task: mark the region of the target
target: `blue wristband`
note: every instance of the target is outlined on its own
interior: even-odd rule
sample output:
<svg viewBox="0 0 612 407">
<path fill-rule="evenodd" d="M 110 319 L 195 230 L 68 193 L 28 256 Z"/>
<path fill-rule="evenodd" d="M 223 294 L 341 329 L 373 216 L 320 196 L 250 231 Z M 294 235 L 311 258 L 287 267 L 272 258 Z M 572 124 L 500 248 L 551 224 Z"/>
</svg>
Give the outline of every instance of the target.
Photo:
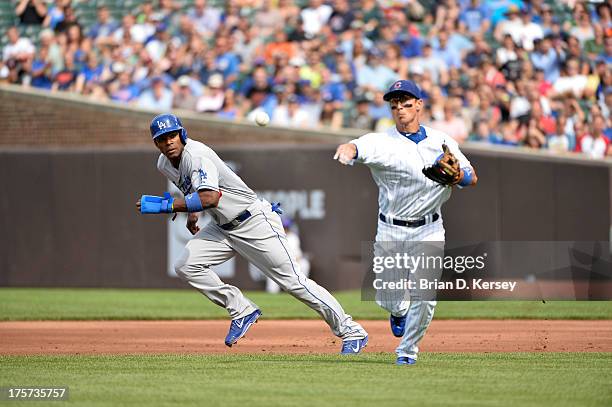
<svg viewBox="0 0 612 407">
<path fill-rule="evenodd" d="M 465 167 L 463 169 L 462 167 L 463 173 L 463 177 L 461 181 L 460 180 L 459 185 L 463 187 L 468 186 L 472 183 L 473 177 L 472 167 Z"/>
<path fill-rule="evenodd" d="M 196 192 L 195 192 L 185 196 L 185 201 L 187 208 L 188 213 L 200 212 L 204 210 L 198 193 Z"/>
<path fill-rule="evenodd" d="M 156 196 L 150 195 L 142 195 L 141 200 L 141 213 L 146 214 L 173 213 L 173 204 L 174 200 L 171 195 L 167 192 L 165 192 L 163 197 Z"/>
</svg>

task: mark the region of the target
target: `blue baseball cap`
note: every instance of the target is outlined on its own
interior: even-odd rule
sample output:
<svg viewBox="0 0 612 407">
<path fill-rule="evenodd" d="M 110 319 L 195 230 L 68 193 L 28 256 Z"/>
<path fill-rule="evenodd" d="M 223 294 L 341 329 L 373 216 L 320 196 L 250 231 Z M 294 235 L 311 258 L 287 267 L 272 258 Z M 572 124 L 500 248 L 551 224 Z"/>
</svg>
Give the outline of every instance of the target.
<svg viewBox="0 0 612 407">
<path fill-rule="evenodd" d="M 417 85 L 412 81 L 410 80 L 398 80 L 391 85 L 389 89 L 384 95 L 383 100 L 388 101 L 395 97 L 399 96 L 401 94 L 406 93 L 418 99 L 422 99 L 421 91 Z"/>
</svg>

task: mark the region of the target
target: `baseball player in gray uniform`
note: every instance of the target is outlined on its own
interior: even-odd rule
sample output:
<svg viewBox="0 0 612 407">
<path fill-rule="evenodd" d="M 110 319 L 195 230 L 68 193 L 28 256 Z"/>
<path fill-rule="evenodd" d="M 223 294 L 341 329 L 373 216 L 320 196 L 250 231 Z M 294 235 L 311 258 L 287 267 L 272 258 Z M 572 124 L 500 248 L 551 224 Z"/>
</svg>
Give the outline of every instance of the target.
<svg viewBox="0 0 612 407">
<path fill-rule="evenodd" d="M 144 214 L 188 212 L 187 228 L 195 236 L 187 244 L 175 267 L 177 275 L 195 288 L 214 303 L 225 308 L 233 319 L 225 343 L 229 348 L 238 341 L 257 320 L 262 313 L 237 287 L 224 283 L 210 268 L 224 262 L 239 253 L 285 290 L 320 314 L 330 327 L 333 333 L 343 340 L 341 354 L 357 354 L 367 345 L 368 333 L 345 312 L 336 299 L 325 289 L 303 275 L 294 256 L 289 250 L 278 207 L 260 199 L 219 157 L 212 149 L 200 142 L 188 139 L 187 132 L 178 117 L 172 114 L 161 114 L 151 121 L 150 130 L 154 143 L 161 152 L 157 164 L 158 169 L 183 192 L 184 198 L 173 198 L 168 192 L 161 196 L 143 195 L 136 205 L 138 210 Z M 206 210 L 215 220 L 200 230 L 197 225 L 198 213 Z"/>
<path fill-rule="evenodd" d="M 379 189 L 379 215 L 376 242 L 430 242 L 444 242 L 445 234 L 440 210 L 451 194 L 452 186 L 466 187 L 477 183 L 477 176 L 468 159 L 461 153 L 456 142 L 444 133 L 420 124 L 419 115 L 423 107 L 421 91 L 414 82 L 407 80 L 398 80 L 390 87 L 383 99 L 389 103 L 396 126 L 380 133 L 370 133 L 338 147 L 334 158 L 347 166 L 357 162 L 369 166 L 373 178 Z M 404 292 L 398 296 L 383 291 L 376 293 L 376 302 L 390 312 L 390 322 L 393 335 L 403 338 L 396 350 L 398 365 L 415 364 L 418 356 L 418 345 L 433 317 L 436 300 L 410 300 L 410 293 Z"/>
</svg>

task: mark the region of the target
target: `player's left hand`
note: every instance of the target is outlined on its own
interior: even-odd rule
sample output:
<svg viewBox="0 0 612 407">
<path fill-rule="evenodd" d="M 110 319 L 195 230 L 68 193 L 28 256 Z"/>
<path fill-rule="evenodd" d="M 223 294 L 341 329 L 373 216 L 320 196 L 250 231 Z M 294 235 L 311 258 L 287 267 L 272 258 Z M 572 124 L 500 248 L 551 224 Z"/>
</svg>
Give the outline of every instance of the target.
<svg viewBox="0 0 612 407">
<path fill-rule="evenodd" d="M 198 219 L 198 215 L 195 213 L 189 213 L 187 217 L 187 222 L 186 226 L 192 235 L 194 235 L 199 232 L 200 228 L 197 224 Z"/>
<path fill-rule="evenodd" d="M 141 210 L 141 203 L 140 198 L 136 203 L 136 207 L 138 212 L 142 211 Z"/>
<path fill-rule="evenodd" d="M 450 150 L 446 144 L 442 144 L 443 153 L 436 161 L 433 166 L 422 169 L 423 174 L 432 180 L 442 185 L 451 186 L 458 184 L 461 180 L 462 176 L 462 171 L 459 165 L 459 161 Z"/>
</svg>

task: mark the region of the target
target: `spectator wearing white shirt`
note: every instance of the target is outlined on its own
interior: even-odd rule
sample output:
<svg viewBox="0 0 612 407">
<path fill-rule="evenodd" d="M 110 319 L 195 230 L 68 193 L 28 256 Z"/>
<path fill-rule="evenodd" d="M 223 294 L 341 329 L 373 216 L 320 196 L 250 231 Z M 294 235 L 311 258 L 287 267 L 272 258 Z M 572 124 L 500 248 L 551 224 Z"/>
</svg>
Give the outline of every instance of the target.
<svg viewBox="0 0 612 407">
<path fill-rule="evenodd" d="M 576 97 L 581 98 L 587 83 L 587 76 L 579 73 L 579 61 L 575 58 L 569 58 L 565 64 L 565 68 L 562 75 L 553 84 L 554 95 L 572 94 Z"/>
<path fill-rule="evenodd" d="M 504 35 L 508 34 L 512 35 L 513 40 L 517 44 L 521 44 L 521 30 L 523 26 L 523 23 L 519 15 L 520 11 L 519 7 L 513 4 L 508 9 L 504 14 L 507 18 L 507 19 L 500 21 L 495 28 L 494 34 L 494 38 L 501 44 Z"/>
<path fill-rule="evenodd" d="M 188 11 L 187 15 L 194 24 L 196 30 L 203 36 L 207 38 L 211 38 L 220 25 L 222 15 L 221 10 L 211 7 L 207 7 L 207 0 L 195 0 L 193 4 L 193 8 Z"/>
<path fill-rule="evenodd" d="M 299 128 L 315 127 L 319 124 L 311 119 L 310 115 L 300 106 L 297 96 L 295 94 L 287 95 L 287 102 L 280 105 L 275 109 L 271 121 L 272 124 L 281 126 Z"/>
<path fill-rule="evenodd" d="M 599 115 L 592 118 L 591 129 L 591 133 L 584 136 L 581 140 L 581 148 L 582 152 L 592 158 L 604 158 L 607 152 L 609 143 L 607 139 L 604 135 L 604 132 L 606 124 L 604 117 Z"/>
<path fill-rule="evenodd" d="M 7 29 L 6 34 L 9 43 L 3 48 L 3 61 L 6 62 L 10 60 L 13 60 L 17 62 L 24 62 L 30 59 L 32 59 L 35 53 L 35 47 L 29 39 L 25 37 L 20 37 L 17 27 L 12 26 Z"/>
<path fill-rule="evenodd" d="M 506 34 L 503 39 L 502 46 L 496 50 L 496 61 L 497 65 L 501 67 L 508 62 L 517 60 L 518 56 L 515 42 L 510 34 Z"/>
<path fill-rule="evenodd" d="M 306 34 L 312 37 L 319 33 L 323 27 L 328 21 L 333 11 L 332 7 L 326 4 L 323 4 L 323 0 L 310 0 L 308 7 L 302 10 L 300 14 L 303 22 L 303 29 Z"/>
<path fill-rule="evenodd" d="M 146 21 L 140 24 L 136 24 L 136 19 L 132 14 L 128 14 L 123 17 L 121 27 L 114 32 L 113 39 L 116 44 L 122 44 L 126 35 L 134 41 L 143 44 L 149 37 L 155 33 L 155 26 Z"/>
<path fill-rule="evenodd" d="M 556 133 L 551 135 L 547 136 L 547 148 L 552 151 L 557 152 L 565 152 L 570 151 L 570 139 L 565 130 L 567 125 L 567 117 L 564 115 L 559 115 L 556 121 Z"/>
<path fill-rule="evenodd" d="M 518 43 L 524 50 L 528 51 L 532 51 L 534 48 L 534 40 L 544 38 L 544 31 L 540 25 L 532 21 L 532 16 L 526 8 L 523 8 L 520 14 L 521 24 L 518 35 L 520 38 L 520 42 Z"/>
<path fill-rule="evenodd" d="M 215 73 L 208 78 L 207 87 L 202 95 L 198 100 L 196 106 L 196 110 L 199 112 L 219 112 L 223 107 L 225 96 L 225 90 L 223 86 L 224 82 L 223 76 L 219 73 Z"/>
</svg>

